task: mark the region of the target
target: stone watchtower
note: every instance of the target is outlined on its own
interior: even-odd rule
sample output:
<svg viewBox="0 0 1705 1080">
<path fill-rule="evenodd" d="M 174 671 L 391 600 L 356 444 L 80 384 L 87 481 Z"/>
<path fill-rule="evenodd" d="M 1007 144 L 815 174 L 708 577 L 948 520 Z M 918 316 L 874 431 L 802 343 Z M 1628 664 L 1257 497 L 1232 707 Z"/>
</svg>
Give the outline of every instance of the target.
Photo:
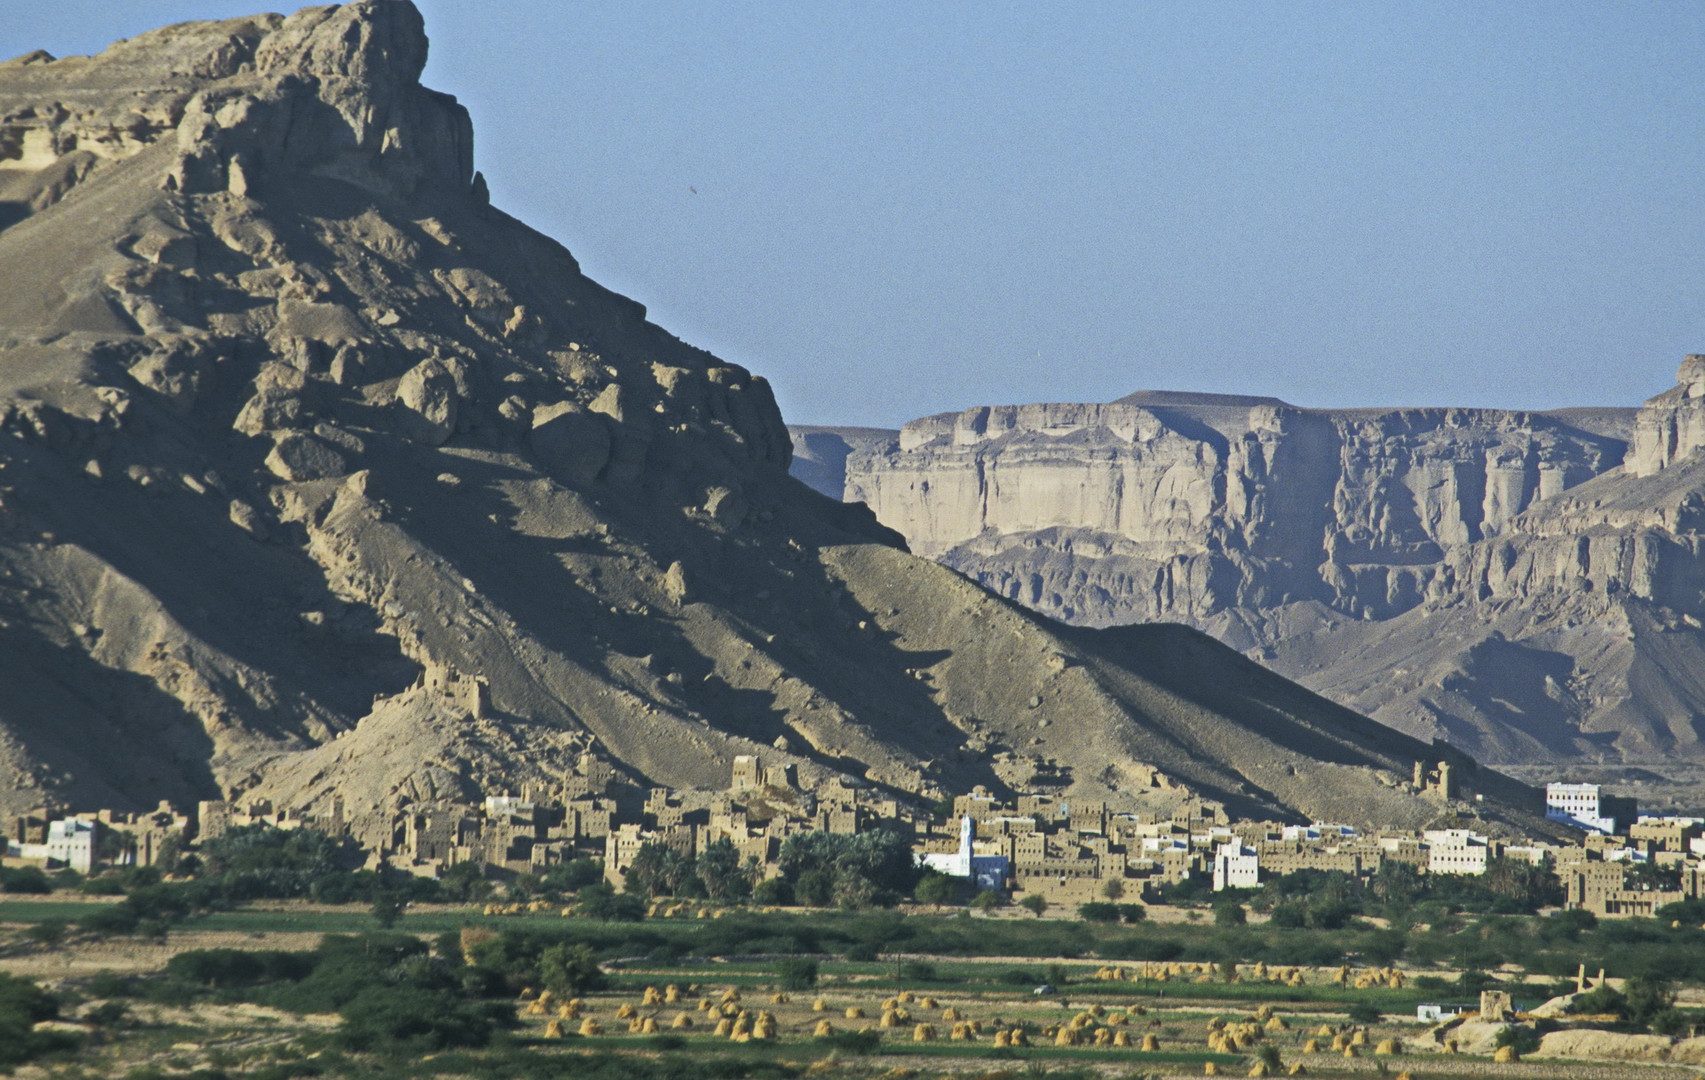
<svg viewBox="0 0 1705 1080">
<path fill-rule="evenodd" d="M 730 791 L 745 791 L 761 789 L 764 785 L 764 773 L 760 759 L 751 755 L 739 755 L 734 758 Z"/>
<path fill-rule="evenodd" d="M 1511 996 L 1507 991 L 1483 990 L 1480 996 L 1480 1018 L 1482 1022 L 1503 1022 L 1509 1020 L 1514 1013 Z"/>
</svg>

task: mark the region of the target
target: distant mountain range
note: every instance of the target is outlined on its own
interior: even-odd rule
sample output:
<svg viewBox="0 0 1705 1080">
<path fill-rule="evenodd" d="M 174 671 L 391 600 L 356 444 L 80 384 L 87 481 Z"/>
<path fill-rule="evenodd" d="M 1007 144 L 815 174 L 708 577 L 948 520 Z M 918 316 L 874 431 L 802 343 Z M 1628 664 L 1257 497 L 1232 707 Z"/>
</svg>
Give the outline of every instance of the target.
<svg viewBox="0 0 1705 1080">
<path fill-rule="evenodd" d="M 922 553 L 1033 609 L 1076 625 L 1103 626 L 1169 620 L 1196 626 L 1286 676 L 1415 737 L 1443 739 L 1485 762 L 1510 764 L 1705 760 L 1699 720 L 1705 713 L 1705 565 L 1701 534 L 1705 484 L 1705 358 L 1690 355 L 1681 366 L 1680 385 L 1635 409 L 1587 408 L 1538 413 L 1460 408 L 1316 410 L 1265 398 L 1149 391 L 1106 404 L 987 406 L 914 420 L 899 431 L 794 427 L 795 474 L 827 494 L 864 503 Z"/>
</svg>

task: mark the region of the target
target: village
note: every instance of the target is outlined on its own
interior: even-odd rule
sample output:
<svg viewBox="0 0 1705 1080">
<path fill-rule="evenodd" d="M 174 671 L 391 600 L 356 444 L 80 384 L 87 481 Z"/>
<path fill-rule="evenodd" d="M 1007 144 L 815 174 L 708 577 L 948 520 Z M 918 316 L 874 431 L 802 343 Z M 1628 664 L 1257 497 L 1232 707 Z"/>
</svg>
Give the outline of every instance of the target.
<svg viewBox="0 0 1705 1080">
<path fill-rule="evenodd" d="M 688 859 L 726 839 L 756 881 L 778 876 L 781 847 L 790 836 L 817 831 L 848 836 L 881 828 L 907 839 L 919 865 L 1006 899 L 1039 898 L 1042 905 L 1067 911 L 1101 901 L 1155 900 L 1162 888 L 1194 881 L 1215 891 L 1259 888 L 1263 882 L 1300 871 L 1336 872 L 1364 880 L 1392 862 L 1426 875 L 1483 875 L 1500 859 L 1550 867 L 1564 886 L 1564 906 L 1604 917 L 1649 916 L 1667 904 L 1705 896 L 1705 821 L 1695 818 L 1638 816 L 1633 801 L 1608 796 L 1596 784 L 1548 784 L 1547 818 L 1583 830 L 1580 843 L 1503 842 L 1469 828 L 1366 832 L 1347 825 L 1233 821 L 1219 805 L 1192 799 L 1167 816 L 1113 812 L 1104 802 L 1026 793 L 1007 803 L 980 789 L 927 809 L 882 792 L 837 781 L 802 791 L 791 767 L 768 767 L 756 756 L 737 757 L 726 790 L 637 789 L 597 755 L 587 754 L 561 785 L 488 795 L 480 802 L 445 802 L 406 808 L 381 823 L 382 842 L 364 844 L 368 865 L 436 878 L 455 865 L 471 863 L 497 881 L 584 857 L 601 860 L 606 881 L 619 888 L 643 847 L 657 843 Z M 337 800 L 326 814 L 310 814 L 259 801 L 203 801 L 185 813 L 166 804 L 146 813 L 38 811 L 17 817 L 7 834 L 6 861 L 89 874 L 107 867 L 154 865 L 170 852 L 252 825 L 351 836 L 356 826 Z M 1416 785 L 1449 783 L 1448 765 L 1428 775 L 1417 765 Z M 359 833 L 374 836 L 372 820 Z"/>
</svg>

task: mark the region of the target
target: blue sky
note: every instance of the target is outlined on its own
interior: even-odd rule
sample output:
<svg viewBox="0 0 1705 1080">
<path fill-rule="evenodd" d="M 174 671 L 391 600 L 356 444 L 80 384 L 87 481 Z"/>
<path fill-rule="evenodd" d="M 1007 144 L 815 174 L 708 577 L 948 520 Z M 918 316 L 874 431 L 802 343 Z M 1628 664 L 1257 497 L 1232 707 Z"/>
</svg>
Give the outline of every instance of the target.
<svg viewBox="0 0 1705 1080">
<path fill-rule="evenodd" d="M 670 331 L 769 377 L 791 422 L 895 425 L 914 416 L 986 403 L 1111 399 L 1140 388 L 1269 394 L 1310 406 L 1447 404 L 1528 408 L 1635 403 L 1668 387 L 1684 352 L 1705 352 L 1705 11 L 1698 3 L 925 3 L 420 0 L 433 45 L 425 82 L 457 95 L 475 116 L 477 157 L 497 204 L 568 245 L 592 277 L 639 300 Z M 87 52 L 165 22 L 250 13 L 246 0 L 5 0 L 0 5 L 0 55 Z"/>
</svg>

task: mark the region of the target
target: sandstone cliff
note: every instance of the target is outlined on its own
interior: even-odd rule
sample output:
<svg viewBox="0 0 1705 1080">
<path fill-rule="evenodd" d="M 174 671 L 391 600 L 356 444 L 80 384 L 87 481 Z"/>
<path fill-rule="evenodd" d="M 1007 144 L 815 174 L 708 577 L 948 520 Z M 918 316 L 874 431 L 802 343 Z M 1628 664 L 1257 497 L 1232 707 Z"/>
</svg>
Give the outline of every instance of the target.
<svg viewBox="0 0 1705 1080">
<path fill-rule="evenodd" d="M 1168 807 L 1193 792 L 1243 812 L 1419 824 L 1446 808 L 1408 784 L 1415 764 L 1445 753 L 1322 700 L 1180 626 L 1101 632 L 1059 627 L 922 558 L 864 510 L 820 497 L 787 475 L 791 444 L 765 380 L 683 343 L 646 321 L 643 307 L 586 279 L 566 249 L 488 205 L 463 107 L 417 83 L 428 48 L 419 15 L 409 3 L 372 0 L 275 16 L 169 27 L 84 59 L 30 55 L 0 66 L 0 594 L 0 810 L 56 799 L 125 808 L 248 792 L 307 809 L 342 796 L 352 814 L 559 777 L 593 749 L 639 781 L 720 786 L 736 753 L 795 765 L 805 783 L 837 773 L 907 794 L 1023 786 Z M 1471 778 L 1492 815 L 1526 813 L 1533 791 L 1488 773 Z"/>
<path fill-rule="evenodd" d="M 906 535 L 909 545 L 1028 605 L 1068 621 L 1096 626 L 1170 618 L 1200 627 L 1292 678 L 1412 735 L 1444 739 L 1490 762 L 1655 760 L 1705 754 L 1695 718 L 1704 715 L 1705 563 L 1700 559 L 1705 472 L 1696 453 L 1705 440 L 1705 357 L 1689 356 L 1674 388 L 1638 409 L 1581 409 L 1534 413 L 1458 409 L 1306 410 L 1269 399 L 1146 393 L 1106 405 L 1048 405 L 974 409 L 915 421 L 888 441 L 849 450 L 844 489 Z"/>
<path fill-rule="evenodd" d="M 1109 404 L 988 407 L 914 421 L 893 442 L 854 453 L 846 459 L 846 498 L 868 504 L 881 520 L 902 532 L 915 552 L 934 557 L 1041 611 L 1091 626 L 1170 618 L 1204 625 L 1216 616 L 1310 601 L 1362 618 L 1387 618 L 1419 604 L 1446 565 L 1446 552 L 1502 533 L 1524 509 L 1620 464 L 1627 445 L 1617 436 L 1625 418 L 1587 425 L 1575 418 L 1485 410 L 1429 409 L 1333 412 L 1299 409 L 1268 399 L 1149 394 Z"/>
</svg>

